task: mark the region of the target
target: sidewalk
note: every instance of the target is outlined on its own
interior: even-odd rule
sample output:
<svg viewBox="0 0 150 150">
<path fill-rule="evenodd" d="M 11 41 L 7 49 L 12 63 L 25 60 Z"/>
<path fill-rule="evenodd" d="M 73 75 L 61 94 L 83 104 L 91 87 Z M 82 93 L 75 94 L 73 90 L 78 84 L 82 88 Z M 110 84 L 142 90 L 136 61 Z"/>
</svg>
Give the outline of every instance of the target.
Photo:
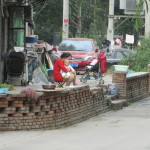
<svg viewBox="0 0 150 150">
<path fill-rule="evenodd" d="M 14 86 L 14 89 L 16 90 L 10 91 L 9 90 L 9 94 L 19 94 L 21 90 L 28 88 L 32 88 L 36 90 L 39 89 L 43 89 L 42 86 L 38 85 L 30 85 L 26 87 L 22 86 Z M 91 87 L 96 87 L 97 85 L 95 80 L 92 76 L 91 79 L 86 82 L 88 83 L 80 83 L 80 85 L 89 85 Z M 104 85 L 107 85 L 112 83 L 112 76 L 110 73 L 109 75 L 105 75 L 103 78 L 104 82 L 105 81 Z M 77 82 L 81 77 L 81 75 L 78 75 L 77 78 Z"/>
<path fill-rule="evenodd" d="M 104 83 L 104 85 L 112 84 L 112 74 L 108 74 L 103 77 Z M 91 79 L 87 80 L 87 83 L 80 83 L 84 85 L 89 85 L 90 87 L 94 87 L 95 86 L 96 87 L 97 86 L 96 81 L 92 76 Z M 78 81 L 81 77 L 81 76 L 80 74 L 77 78 Z"/>
</svg>

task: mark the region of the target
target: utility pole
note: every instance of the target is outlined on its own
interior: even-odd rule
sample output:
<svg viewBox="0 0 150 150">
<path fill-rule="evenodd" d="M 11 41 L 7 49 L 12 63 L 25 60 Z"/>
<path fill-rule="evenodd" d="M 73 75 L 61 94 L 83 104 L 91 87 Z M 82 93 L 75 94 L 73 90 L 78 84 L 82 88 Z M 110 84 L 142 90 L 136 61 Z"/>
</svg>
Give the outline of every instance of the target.
<svg viewBox="0 0 150 150">
<path fill-rule="evenodd" d="M 114 32 L 114 28 L 113 30 L 114 26 L 114 18 L 113 17 L 109 17 L 108 19 L 108 23 L 107 36 L 107 40 L 111 41 L 112 39 L 113 41 Z M 114 15 L 114 1 L 116 0 L 109 0 L 109 16 Z"/>
<path fill-rule="evenodd" d="M 150 1 L 149 0 L 147 1 L 148 7 L 148 11 L 146 8 L 146 3 L 145 6 L 145 36 L 146 38 L 150 38 Z"/>
<path fill-rule="evenodd" d="M 69 0 L 63 0 L 63 28 L 62 39 L 64 39 L 68 38 L 69 28 Z"/>
</svg>

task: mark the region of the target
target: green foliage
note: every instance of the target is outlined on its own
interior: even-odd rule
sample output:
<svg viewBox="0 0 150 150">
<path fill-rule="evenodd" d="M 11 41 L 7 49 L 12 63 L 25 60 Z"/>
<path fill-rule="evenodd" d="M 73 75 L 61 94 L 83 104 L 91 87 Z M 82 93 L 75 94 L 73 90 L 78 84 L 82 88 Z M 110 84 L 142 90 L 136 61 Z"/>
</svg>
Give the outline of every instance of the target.
<svg viewBox="0 0 150 150">
<path fill-rule="evenodd" d="M 138 29 L 138 33 L 135 28 L 136 20 L 137 19 L 132 19 L 130 18 L 124 22 L 124 24 L 115 29 L 115 34 L 118 35 L 123 35 L 125 36 L 127 34 L 134 35 L 135 39 L 135 45 L 137 45 L 139 39 L 139 35 L 142 35 L 144 31 L 143 32 L 144 28 L 143 27 L 139 28 Z M 119 18 L 121 19 L 115 19 L 115 26 L 119 26 L 117 25 L 124 21 L 124 18 Z M 126 47 L 130 45 L 128 44 L 126 44 L 123 40 L 123 45 L 124 49 Z M 144 21 L 142 18 L 141 21 Z"/>
<path fill-rule="evenodd" d="M 137 31 L 135 32 L 139 32 L 139 29 L 140 31 L 142 27 L 143 29 L 143 23 L 144 25 L 143 21 L 144 22 L 142 18 L 141 11 L 142 4 L 143 6 L 145 2 L 146 10 L 147 12 L 149 8 L 148 7 L 148 1 L 150 1 L 150 0 L 136 0 L 136 13 L 133 19 L 133 22 L 135 22 L 134 25 L 134 29 Z"/>
<path fill-rule="evenodd" d="M 107 32 L 107 27 L 108 17 L 107 17 L 109 10 L 109 1 L 107 0 L 69 0 L 70 4 L 68 5 L 70 6 L 69 13 L 69 37 L 75 37 L 77 36 L 77 32 L 80 26 L 79 25 L 79 20 L 81 21 L 81 33 L 80 37 L 88 37 L 93 38 L 97 40 L 97 43 L 101 44 L 101 41 L 105 39 L 105 36 Z M 51 44 L 53 44 L 55 35 L 56 32 L 57 34 L 57 38 L 60 43 L 62 34 L 62 30 L 63 4 L 63 0 L 30 0 L 33 1 L 33 5 L 35 16 L 34 14 L 34 19 L 36 27 L 35 30 L 35 34 L 38 34 L 41 40 L 43 40 Z M 138 0 L 136 12 L 136 14 L 133 20 L 129 19 L 116 29 L 115 30 L 115 34 L 118 35 L 132 34 L 135 35 L 135 40 L 138 41 L 139 34 L 143 33 L 143 24 L 144 20 L 141 18 L 140 11 L 141 6 L 143 2 L 146 2 L 150 0 Z M 119 0 L 115 0 L 115 14 L 122 14 L 122 16 L 124 11 L 119 9 Z M 117 27 L 124 20 L 121 18 L 115 19 L 115 23 L 114 27 Z M 79 19 L 79 9 L 81 5 L 81 18 Z M 148 5 L 145 6 L 148 7 Z"/>
<path fill-rule="evenodd" d="M 136 54 L 135 55 L 131 55 L 123 59 L 121 63 L 120 64 L 128 65 L 130 69 L 131 69 L 138 72 L 147 71 L 147 66 L 150 62 L 150 39 L 143 39 L 140 44 L 141 46 L 136 47 L 135 50 Z"/>
<path fill-rule="evenodd" d="M 107 26 L 107 22 L 108 18 L 107 19 L 108 9 L 108 1 L 104 0 L 69 0 L 70 4 L 68 5 L 70 6 L 69 11 L 69 37 L 76 37 L 79 26 L 79 6 L 81 6 L 81 36 L 79 37 L 88 37 L 92 38 L 97 39 L 97 35 L 101 35 L 101 42 L 103 38 L 104 40 L 104 35 L 106 35 Z M 45 0 L 44 1 L 38 0 L 43 4 L 39 5 L 38 6 L 36 0 L 31 0 L 37 5 L 33 5 L 34 11 L 35 12 L 34 19 L 36 27 L 35 30 L 35 34 L 38 34 L 41 40 L 43 40 L 52 44 L 54 39 L 54 33 L 57 33 L 58 38 L 60 43 L 61 40 L 62 32 L 62 25 L 63 19 L 62 21 L 63 13 L 63 0 L 48 0 L 45 6 Z M 99 43 L 100 41 L 98 38 L 97 42 Z"/>
<path fill-rule="evenodd" d="M 60 40 L 60 36 L 62 32 L 62 19 L 63 5 L 63 1 L 57 0 L 48 0 L 44 8 L 43 6 L 44 2 L 40 5 L 33 5 L 34 11 L 35 12 L 34 19 L 36 27 L 35 30 L 35 34 L 38 34 L 41 40 L 43 40 L 51 44 L 53 43 L 53 39 L 56 33 L 58 37 L 59 42 Z M 43 8 L 42 10 L 42 6 Z"/>
<path fill-rule="evenodd" d="M 136 8 L 135 12 L 136 11 L 134 16 L 131 20 L 131 18 L 126 18 L 128 19 L 124 22 L 125 19 L 123 18 L 116 18 L 115 21 L 114 29 L 115 31 L 115 35 L 123 35 L 127 34 L 134 35 L 135 39 L 135 43 L 134 44 L 136 47 L 139 40 L 139 36 L 144 34 L 144 19 L 142 17 L 141 12 L 141 8 L 145 1 L 146 7 L 146 11 L 148 11 L 148 3 L 146 2 L 150 1 L 150 0 L 136 0 Z M 119 10 L 119 0 L 116 0 L 115 3 L 115 14 L 124 15 L 123 11 L 121 10 Z M 123 46 L 126 47 L 125 43 L 123 43 Z"/>
<path fill-rule="evenodd" d="M 92 0 L 92 4 L 90 5 L 90 9 L 92 10 L 87 11 L 91 13 L 88 14 L 90 19 L 91 19 L 91 23 L 90 21 L 89 26 L 87 30 L 88 31 L 84 30 L 82 31 L 84 35 L 86 34 L 94 36 L 93 38 L 96 40 L 99 45 L 101 45 L 102 42 L 105 38 L 105 36 L 107 32 L 107 25 L 108 17 L 107 19 L 108 10 L 108 6 L 109 6 L 107 1 L 103 0 L 95 0 L 95 4 Z M 86 17 L 88 16 L 85 16 L 85 20 L 83 26 L 83 27 L 85 26 L 86 28 Z"/>
<path fill-rule="evenodd" d="M 13 85 L 7 84 L 0 84 L 0 88 L 7 88 L 11 91 L 14 90 Z"/>
<path fill-rule="evenodd" d="M 110 66 L 112 67 L 108 67 L 107 73 L 109 74 L 113 74 L 114 70 L 115 70 L 114 67 L 115 66 Z"/>
<path fill-rule="evenodd" d="M 133 22 L 135 22 L 134 25 L 134 27 L 137 32 L 142 28 L 143 24 L 143 20 L 141 16 L 141 7 L 143 4 L 145 0 L 140 0 L 136 1 L 136 13 L 133 19 Z"/>
</svg>

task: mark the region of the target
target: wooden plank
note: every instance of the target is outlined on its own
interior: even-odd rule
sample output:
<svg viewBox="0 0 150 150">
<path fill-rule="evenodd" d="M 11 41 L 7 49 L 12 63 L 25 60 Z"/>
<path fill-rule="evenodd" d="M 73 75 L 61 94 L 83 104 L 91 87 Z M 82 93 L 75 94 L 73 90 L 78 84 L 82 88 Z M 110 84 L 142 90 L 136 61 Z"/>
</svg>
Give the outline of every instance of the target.
<svg viewBox="0 0 150 150">
<path fill-rule="evenodd" d="M 36 92 L 50 92 L 59 91 L 63 91 L 64 89 L 65 88 L 61 88 L 57 89 L 37 89 Z"/>
</svg>

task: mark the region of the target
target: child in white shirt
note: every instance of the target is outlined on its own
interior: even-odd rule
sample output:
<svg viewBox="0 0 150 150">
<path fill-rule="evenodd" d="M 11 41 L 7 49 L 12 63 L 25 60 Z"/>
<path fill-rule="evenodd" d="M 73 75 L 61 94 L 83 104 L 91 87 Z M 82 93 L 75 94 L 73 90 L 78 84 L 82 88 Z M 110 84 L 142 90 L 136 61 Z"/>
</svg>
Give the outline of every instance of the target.
<svg viewBox="0 0 150 150">
<path fill-rule="evenodd" d="M 65 79 L 69 78 L 71 74 L 71 73 L 76 74 L 76 73 L 72 66 L 70 65 L 69 64 L 69 60 L 66 60 L 64 61 L 65 67 L 70 69 L 70 72 L 67 72 L 67 73 L 61 70 L 62 77 Z"/>
</svg>

